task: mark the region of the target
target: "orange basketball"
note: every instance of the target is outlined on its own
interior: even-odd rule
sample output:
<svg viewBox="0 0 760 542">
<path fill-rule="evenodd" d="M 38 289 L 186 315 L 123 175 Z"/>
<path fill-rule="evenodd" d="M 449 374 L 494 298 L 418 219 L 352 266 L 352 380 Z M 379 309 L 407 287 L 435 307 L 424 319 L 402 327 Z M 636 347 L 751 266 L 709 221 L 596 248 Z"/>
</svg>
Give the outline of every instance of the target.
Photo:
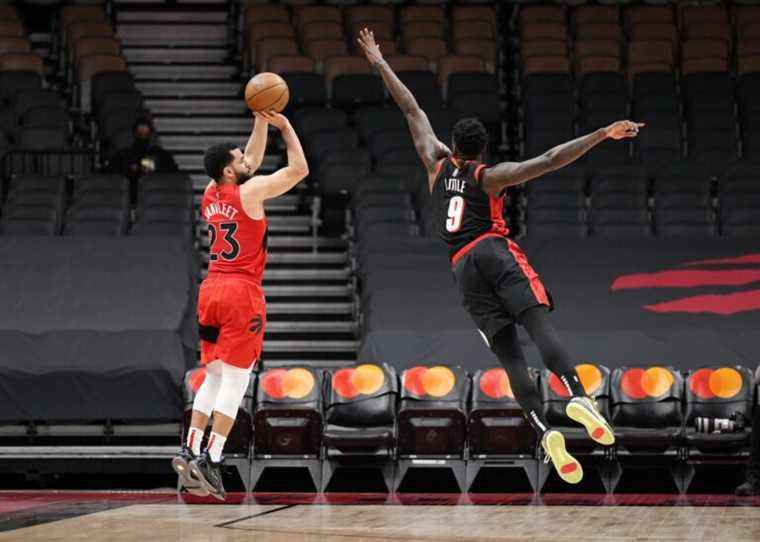
<svg viewBox="0 0 760 542">
<path fill-rule="evenodd" d="M 277 74 L 269 72 L 262 72 L 250 79 L 245 88 L 245 100 L 249 108 L 254 111 L 270 111 L 281 112 L 285 107 L 289 100 L 289 90 L 287 85 L 283 79 Z"/>
</svg>

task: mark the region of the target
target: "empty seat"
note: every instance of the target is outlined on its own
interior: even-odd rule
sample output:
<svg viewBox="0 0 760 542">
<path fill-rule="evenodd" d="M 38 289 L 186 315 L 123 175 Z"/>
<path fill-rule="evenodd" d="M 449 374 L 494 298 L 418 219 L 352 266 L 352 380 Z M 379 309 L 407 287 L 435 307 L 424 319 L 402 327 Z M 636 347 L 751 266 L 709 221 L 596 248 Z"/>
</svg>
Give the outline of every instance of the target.
<svg viewBox="0 0 760 542">
<path fill-rule="evenodd" d="M 439 6 L 407 5 L 405 5 L 401 8 L 400 17 L 401 21 L 403 24 L 414 21 L 436 21 L 443 22 L 445 15 L 443 8 Z"/>
<path fill-rule="evenodd" d="M 366 5 L 364 6 L 353 6 L 346 8 L 345 13 L 347 23 L 352 27 L 365 22 L 374 22 L 376 21 L 383 22 L 392 26 L 394 23 L 394 17 L 393 8 L 386 6 Z"/>
<path fill-rule="evenodd" d="M 459 73 L 473 73 L 486 72 L 485 62 L 480 58 L 472 56 L 464 56 L 453 55 L 440 58 L 438 74 L 439 81 L 444 91 L 444 95 L 447 95 L 447 89 L 449 81 L 451 75 Z"/>
<path fill-rule="evenodd" d="M 727 44 L 730 44 L 732 40 L 731 29 L 728 24 L 719 22 L 705 22 L 703 23 L 697 23 L 686 28 L 684 33 L 688 40 L 703 39 L 720 40 Z"/>
<path fill-rule="evenodd" d="M 34 53 L 28 53 L 19 52 L 15 53 L 7 53 L 0 55 L 0 72 L 20 71 L 25 72 L 32 72 L 41 75 L 44 73 L 44 64 L 42 58 L 38 55 Z"/>
<path fill-rule="evenodd" d="M 651 366 L 627 366 L 613 370 L 611 377 L 611 420 L 615 428 L 616 438 L 619 447 L 631 452 L 662 452 L 677 446 L 680 440 L 683 417 L 682 409 L 683 391 L 683 380 L 680 372 L 671 367 Z"/>
<path fill-rule="evenodd" d="M 77 61 L 86 56 L 96 54 L 115 55 L 117 56 L 121 54 L 121 44 L 119 40 L 111 37 L 83 37 L 74 43 L 74 59 Z"/>
<path fill-rule="evenodd" d="M 270 70 L 269 62 L 272 57 L 279 56 L 297 56 L 299 52 L 297 44 L 293 39 L 287 38 L 267 38 L 258 42 L 256 48 L 256 66 L 258 71 L 262 72 Z"/>
<path fill-rule="evenodd" d="M 9 53 L 27 53 L 31 52 L 31 44 L 27 39 L 19 37 L 0 36 L 0 56 Z"/>
<path fill-rule="evenodd" d="M 540 40 L 553 40 L 566 41 L 568 37 L 566 25 L 559 23 L 526 23 L 520 27 L 521 41 Z"/>
<path fill-rule="evenodd" d="M 334 39 L 343 40 L 343 28 L 341 24 L 337 22 L 325 21 L 318 21 L 316 22 L 308 23 L 302 28 L 300 36 L 304 44 L 316 39 Z"/>
<path fill-rule="evenodd" d="M 482 58 L 486 63 L 486 69 L 492 73 L 495 71 L 496 62 L 497 58 L 496 43 L 489 39 L 473 38 L 475 39 L 467 39 L 457 40 L 454 45 L 454 51 L 457 55 L 468 56 L 476 56 Z"/>
<path fill-rule="evenodd" d="M 347 116 L 344 111 L 337 109 L 305 109 L 294 114 L 294 122 L 300 135 L 306 139 L 316 132 L 323 130 L 333 130 L 339 128 L 343 128 L 347 126 Z"/>
<path fill-rule="evenodd" d="M 348 55 L 348 49 L 346 43 L 341 39 L 319 39 L 308 42 L 305 46 L 305 52 L 309 57 L 318 62 L 324 63 L 329 57 L 336 57 Z"/>
<path fill-rule="evenodd" d="M 36 90 L 42 88 L 42 80 L 40 74 L 32 71 L 26 72 L 22 71 L 18 72 L 0 72 L 0 99 L 7 104 L 13 101 L 17 93 L 28 90 Z"/>
<path fill-rule="evenodd" d="M 317 21 L 322 21 L 342 23 L 342 14 L 340 8 L 332 6 L 304 6 L 296 11 L 296 22 L 299 28 L 303 28 L 306 24 Z"/>
<path fill-rule="evenodd" d="M 583 23 L 577 25 L 576 31 L 576 35 L 579 40 L 594 40 L 598 39 L 607 40 L 622 40 L 622 30 L 617 23 Z"/>
<path fill-rule="evenodd" d="M 660 41 L 670 43 L 672 47 L 678 46 L 679 37 L 677 29 L 675 26 L 669 23 L 646 23 L 633 26 L 630 30 L 630 41 Z"/>
<path fill-rule="evenodd" d="M 18 20 L 1 19 L 0 22 L 0 36 L 15 37 L 22 37 L 25 35 L 25 31 L 22 22 Z"/>
<path fill-rule="evenodd" d="M 521 43 L 520 53 L 523 59 L 531 57 L 558 57 L 566 60 L 568 53 L 568 46 L 566 41 L 552 40 L 536 40 Z"/>
<path fill-rule="evenodd" d="M 290 16 L 287 9 L 284 5 L 268 4 L 258 4 L 256 5 L 248 6 L 245 12 L 245 22 L 246 26 L 258 22 L 289 22 Z"/>
<path fill-rule="evenodd" d="M 633 77 L 637 74 L 651 72 L 664 72 L 671 73 L 674 65 L 674 51 L 672 43 L 655 40 L 647 40 L 643 41 L 631 41 L 628 47 L 629 69 L 629 76 Z"/>
<path fill-rule="evenodd" d="M 419 20 L 421 21 L 412 21 L 404 24 L 403 29 L 403 35 L 406 42 L 416 38 L 430 38 L 443 39 L 444 35 L 444 29 L 442 21 Z"/>
<path fill-rule="evenodd" d="M 477 21 L 464 21 L 459 23 L 455 22 L 453 28 L 453 36 L 456 41 L 464 39 L 482 38 L 489 39 L 495 39 L 496 37 L 494 27 L 490 21 Z"/>
<path fill-rule="evenodd" d="M 348 56 L 329 57 L 325 62 L 325 78 L 328 86 L 331 90 L 331 99 L 333 104 L 338 107 L 352 107 L 364 104 L 374 104 L 381 103 L 384 99 L 384 87 L 380 77 L 372 73 L 371 67 L 363 58 Z"/>
<path fill-rule="evenodd" d="M 275 70 L 277 57 L 270 62 L 270 68 L 277 73 L 280 73 L 290 89 L 291 97 L 289 104 L 290 107 L 297 107 L 313 105 L 319 105 L 323 106 L 327 100 L 327 91 L 324 79 L 320 74 L 303 71 L 285 71 Z M 308 67 L 306 61 L 299 61 L 298 65 L 290 64 L 286 64 L 288 66 L 304 68 Z"/>
<path fill-rule="evenodd" d="M 521 26 L 530 23 L 552 22 L 565 25 L 565 12 L 561 6 L 543 5 L 532 5 L 530 6 L 521 6 L 519 12 L 519 22 Z"/>
<path fill-rule="evenodd" d="M 288 38 L 295 39 L 296 35 L 295 30 L 288 22 L 262 22 L 252 24 L 246 28 L 247 36 L 247 41 L 248 47 L 256 47 L 261 40 L 271 38 Z"/>
<path fill-rule="evenodd" d="M 427 58 L 431 62 L 437 62 L 448 53 L 445 41 L 439 38 L 434 38 L 426 37 L 424 38 L 418 38 L 410 39 L 406 45 L 406 50 L 408 54 Z"/>
</svg>

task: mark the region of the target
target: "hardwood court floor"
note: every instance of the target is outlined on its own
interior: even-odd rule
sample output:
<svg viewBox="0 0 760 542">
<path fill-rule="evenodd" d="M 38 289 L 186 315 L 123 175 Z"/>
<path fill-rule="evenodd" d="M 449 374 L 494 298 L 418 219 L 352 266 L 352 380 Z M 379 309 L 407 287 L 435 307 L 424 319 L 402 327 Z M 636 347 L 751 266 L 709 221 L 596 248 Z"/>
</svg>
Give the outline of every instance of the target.
<svg viewBox="0 0 760 542">
<path fill-rule="evenodd" d="M 0 541 L 176 542 L 260 542 L 509 541 L 553 542 L 560 541 L 638 542 L 643 541 L 760 541 L 760 498 L 738 499 L 727 496 L 632 495 L 609 497 L 598 495 L 550 495 L 537 499 L 530 495 L 407 495 L 343 494 L 325 496 L 276 494 L 233 495 L 229 504 L 188 504 L 170 493 L 152 492 L 137 493 L 0 492 Z"/>
</svg>

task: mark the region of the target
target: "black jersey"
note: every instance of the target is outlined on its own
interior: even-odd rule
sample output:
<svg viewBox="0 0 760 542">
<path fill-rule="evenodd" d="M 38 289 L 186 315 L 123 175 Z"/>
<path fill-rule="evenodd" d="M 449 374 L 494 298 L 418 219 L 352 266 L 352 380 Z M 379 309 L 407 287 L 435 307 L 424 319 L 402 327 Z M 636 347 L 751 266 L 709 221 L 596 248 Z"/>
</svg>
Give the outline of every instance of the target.
<svg viewBox="0 0 760 542">
<path fill-rule="evenodd" d="M 508 232 L 503 216 L 504 196 L 493 197 L 486 193 L 480 185 L 481 177 L 485 165 L 472 161 L 464 162 L 452 157 L 442 159 L 438 164 L 436 175 L 432 190 L 432 199 L 433 211 L 440 238 L 448 245 L 450 257 L 454 263 L 465 252 L 464 248 L 470 247 L 485 236 L 506 236 Z"/>
</svg>

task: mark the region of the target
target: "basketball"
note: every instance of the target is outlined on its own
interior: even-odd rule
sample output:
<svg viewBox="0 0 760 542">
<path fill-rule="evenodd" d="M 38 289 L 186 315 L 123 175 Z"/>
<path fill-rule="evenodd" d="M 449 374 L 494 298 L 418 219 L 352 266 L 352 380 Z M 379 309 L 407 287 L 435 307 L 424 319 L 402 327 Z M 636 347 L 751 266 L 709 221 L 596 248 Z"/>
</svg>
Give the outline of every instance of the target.
<svg viewBox="0 0 760 542">
<path fill-rule="evenodd" d="M 287 85 L 283 79 L 277 74 L 269 72 L 262 72 L 251 78 L 247 84 L 245 90 L 245 100 L 249 108 L 253 111 L 268 111 L 272 110 L 279 113 L 284 109 L 288 102 L 289 98 L 289 90 Z"/>
</svg>

